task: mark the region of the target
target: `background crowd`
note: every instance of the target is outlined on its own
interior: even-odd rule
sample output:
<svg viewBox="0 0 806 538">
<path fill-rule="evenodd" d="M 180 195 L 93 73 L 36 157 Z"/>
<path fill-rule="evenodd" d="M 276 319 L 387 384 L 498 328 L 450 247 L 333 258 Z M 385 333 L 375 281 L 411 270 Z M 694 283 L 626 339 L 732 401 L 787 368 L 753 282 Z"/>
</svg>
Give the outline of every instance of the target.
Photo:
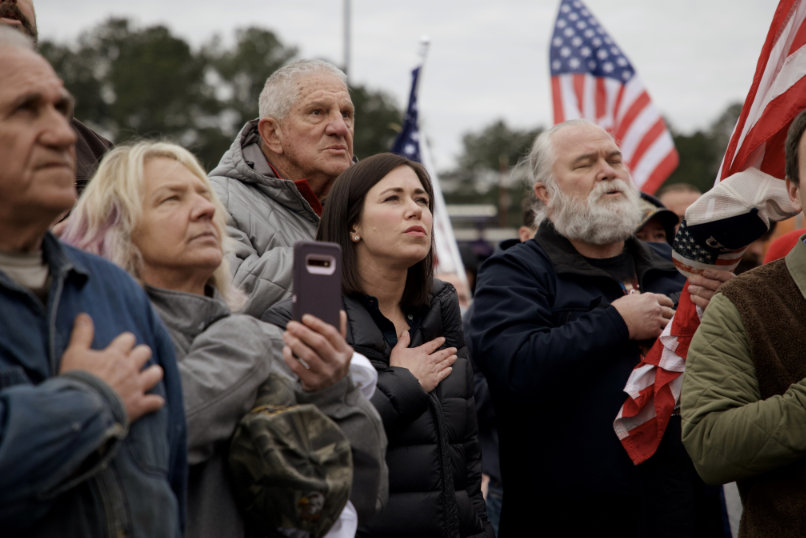
<svg viewBox="0 0 806 538">
<path fill-rule="evenodd" d="M 783 259 L 757 270 L 775 223 L 769 217 L 734 271 L 711 265 L 688 281 L 671 260 L 677 236 L 706 248 L 686 210 L 709 202 L 694 185 L 670 185 L 653 197 L 637 191 L 614 137 L 588 120 L 571 120 L 528 135 L 528 187 L 519 238 L 503 242 L 471 276 L 469 291 L 435 275 L 433 224 L 435 191 L 424 166 L 368 144 L 358 159 L 356 95 L 340 69 L 324 61 L 279 58 L 270 72 L 252 75 L 240 128 L 210 166 L 179 144 L 141 140 L 116 146 L 80 122 L 81 106 L 38 48 L 33 0 L 2 0 L 0 9 L 0 319 L 0 523 L 12 536 L 368 536 L 399 537 L 586 536 L 730 536 L 729 501 L 721 484 L 737 481 L 745 509 L 739 536 L 799 536 L 803 523 L 801 404 L 799 341 L 783 343 L 802 327 L 804 248 L 798 232 L 784 236 L 768 253 Z M 650 457 L 638 466 L 614 430 L 634 368 L 648 356 L 677 311 L 696 308 L 703 324 L 692 344 L 685 386 Z M 339 244 L 342 253 L 340 322 L 338 327 L 308 315 L 292 320 L 294 244 L 313 240 Z M 801 210 L 799 153 L 806 122 L 802 113 L 788 131 L 786 183 L 770 190 L 781 216 Z M 768 326 L 779 313 L 789 313 L 785 327 Z M 767 218 L 766 198 L 751 214 Z"/>
</svg>

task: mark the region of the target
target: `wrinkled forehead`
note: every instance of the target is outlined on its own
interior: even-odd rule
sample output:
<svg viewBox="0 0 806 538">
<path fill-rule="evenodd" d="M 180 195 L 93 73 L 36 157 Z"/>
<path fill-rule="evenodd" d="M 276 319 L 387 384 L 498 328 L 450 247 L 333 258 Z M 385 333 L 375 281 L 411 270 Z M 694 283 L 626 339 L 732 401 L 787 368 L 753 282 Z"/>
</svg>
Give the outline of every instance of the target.
<svg viewBox="0 0 806 538">
<path fill-rule="evenodd" d="M 33 52 L 21 48 L 0 48 L 0 81 L 0 103 L 6 103 L 28 93 L 44 94 L 47 98 L 58 99 L 66 93 L 63 83 L 45 59 Z"/>
<path fill-rule="evenodd" d="M 328 73 L 314 73 L 316 74 L 303 75 L 296 78 L 293 82 L 296 98 L 294 107 L 305 106 L 317 100 L 334 100 L 340 104 L 352 104 L 347 85 L 335 75 Z"/>
<path fill-rule="evenodd" d="M 620 151 L 618 146 L 610 134 L 600 127 L 591 125 L 572 125 L 558 131 L 552 136 L 552 144 L 557 162 L 564 161 L 572 161 L 580 156 L 593 153 L 608 154 Z"/>
</svg>

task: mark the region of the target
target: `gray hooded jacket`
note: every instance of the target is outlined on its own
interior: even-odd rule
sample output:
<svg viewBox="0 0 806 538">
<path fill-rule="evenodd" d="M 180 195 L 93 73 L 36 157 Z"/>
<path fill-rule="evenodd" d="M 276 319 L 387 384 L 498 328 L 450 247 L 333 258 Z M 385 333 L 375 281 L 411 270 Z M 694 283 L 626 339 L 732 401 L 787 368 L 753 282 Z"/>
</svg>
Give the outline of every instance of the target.
<svg viewBox="0 0 806 538">
<path fill-rule="evenodd" d="M 319 217 L 300 193 L 293 181 L 278 179 L 267 162 L 259 146 L 258 119 L 246 124 L 218 165 L 209 175 L 214 189 L 228 211 L 227 231 L 237 242 L 228 256 L 235 286 L 247 293 L 249 298 L 242 311 L 257 318 L 277 302 L 291 295 L 292 285 L 293 246 L 296 241 L 314 241 Z"/>
<path fill-rule="evenodd" d="M 380 416 L 348 375 L 333 386 L 317 392 L 306 392 L 282 358 L 282 331 L 277 327 L 246 315 L 233 314 L 216 290 L 210 297 L 146 286 L 146 290 L 156 310 L 166 327 L 174 344 L 181 377 L 187 420 L 189 462 L 187 538 L 244 537 L 245 533 L 244 521 L 231 489 L 226 460 L 228 443 L 239 421 L 253 407 L 259 387 L 273 371 L 295 379 L 297 402 L 315 405 L 338 424 L 351 444 L 355 460 L 365 462 L 365 472 L 354 475 L 351 499 L 360 516 L 370 517 L 385 504 L 388 493 L 388 472 L 385 464 L 386 438 Z"/>
</svg>

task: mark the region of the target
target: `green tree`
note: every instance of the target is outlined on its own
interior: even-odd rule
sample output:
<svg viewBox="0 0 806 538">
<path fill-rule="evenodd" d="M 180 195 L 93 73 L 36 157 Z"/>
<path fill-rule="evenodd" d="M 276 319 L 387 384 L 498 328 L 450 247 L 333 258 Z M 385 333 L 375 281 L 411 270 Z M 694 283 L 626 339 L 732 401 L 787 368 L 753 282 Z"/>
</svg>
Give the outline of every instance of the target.
<svg viewBox="0 0 806 538">
<path fill-rule="evenodd" d="M 524 196 L 528 195 L 526 178 L 523 168 L 516 165 L 527 155 L 535 138 L 542 132 L 542 128 L 520 130 L 511 128 L 502 120 L 498 120 L 478 131 L 467 133 L 463 136 L 463 148 L 458 160 L 456 168 L 440 175 L 445 191 L 446 202 L 453 204 L 492 204 L 506 207 L 506 225 L 518 227 L 521 219 L 521 204 Z M 501 192 L 502 185 L 506 192 Z"/>
<path fill-rule="evenodd" d="M 359 159 L 364 158 L 380 153 L 389 151 L 400 128 L 402 121 L 402 112 L 396 105 L 393 98 L 383 91 L 369 89 L 364 86 L 355 85 L 350 88 L 351 98 L 356 109 L 355 116 L 354 153 Z"/>
<path fill-rule="evenodd" d="M 220 37 L 215 36 L 197 52 L 162 25 L 139 28 L 126 19 L 112 18 L 81 33 L 77 41 L 68 45 L 42 41 L 40 48 L 77 100 L 75 116 L 118 144 L 134 138 L 161 138 L 176 142 L 194 151 L 208 170 L 216 165 L 246 121 L 258 117 L 258 99 L 267 78 L 275 71 L 297 57 L 297 48 L 285 46 L 272 31 L 255 27 L 237 30 L 234 47 L 225 48 Z M 357 85 L 352 91 L 356 112 L 355 152 L 360 158 L 389 150 L 402 114 L 389 94 Z"/>
<path fill-rule="evenodd" d="M 258 117 L 259 113 L 258 106 L 259 96 L 268 77 L 278 69 L 296 57 L 298 52 L 297 47 L 285 47 L 273 32 L 255 27 L 236 30 L 236 43 L 234 49 L 224 49 L 220 37 L 216 36 L 202 49 L 201 55 L 207 62 L 212 76 L 216 81 L 219 96 L 226 111 L 224 130 L 233 137 L 246 122 Z"/>
<path fill-rule="evenodd" d="M 221 144 L 224 140 L 215 125 L 222 107 L 215 95 L 215 88 L 206 81 L 206 64 L 183 39 L 173 36 L 164 25 L 137 29 L 126 19 L 113 18 L 80 34 L 77 44 L 72 47 L 43 42 L 42 52 L 51 62 L 77 100 L 76 116 L 119 143 L 135 138 L 163 138 L 175 141 L 195 151 L 208 168 L 220 158 Z"/>
<path fill-rule="evenodd" d="M 689 135 L 673 133 L 674 142 L 680 157 L 680 164 L 664 183 L 663 186 L 678 183 L 688 183 L 695 186 L 704 192 L 710 189 L 713 185 L 732 133 L 742 108 L 742 103 L 735 103 L 728 106 L 718 118 L 705 130 L 701 130 Z"/>
</svg>

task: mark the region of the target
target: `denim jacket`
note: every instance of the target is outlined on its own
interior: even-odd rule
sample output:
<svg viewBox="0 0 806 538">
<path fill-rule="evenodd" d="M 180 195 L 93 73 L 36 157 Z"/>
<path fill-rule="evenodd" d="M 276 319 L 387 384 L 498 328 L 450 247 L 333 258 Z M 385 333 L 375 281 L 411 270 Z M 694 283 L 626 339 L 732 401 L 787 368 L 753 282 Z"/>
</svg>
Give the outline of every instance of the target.
<svg viewBox="0 0 806 538">
<path fill-rule="evenodd" d="M 43 256 L 50 269 L 51 283 L 47 306 L 0 270 L 0 527 L 2 536 L 179 537 L 184 529 L 187 470 L 186 430 L 180 379 L 171 340 L 150 305 L 147 295 L 124 271 L 107 261 L 62 244 L 48 233 L 43 242 Z M 92 349 L 103 349 L 124 330 L 135 334 L 138 344 L 148 345 L 154 353 L 148 364 L 160 364 L 165 376 L 151 391 L 166 398 L 166 406 L 131 423 L 121 399 L 105 382 L 83 370 L 58 375 L 61 358 L 68 345 L 76 315 L 87 312 L 95 326 Z"/>
</svg>

